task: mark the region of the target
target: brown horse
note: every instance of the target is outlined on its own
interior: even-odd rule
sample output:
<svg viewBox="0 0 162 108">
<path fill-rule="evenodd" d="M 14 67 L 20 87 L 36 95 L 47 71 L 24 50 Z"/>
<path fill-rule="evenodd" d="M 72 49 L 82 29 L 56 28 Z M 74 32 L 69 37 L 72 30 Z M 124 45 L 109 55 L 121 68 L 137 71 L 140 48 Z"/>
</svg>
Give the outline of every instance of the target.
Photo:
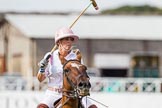
<svg viewBox="0 0 162 108">
<path fill-rule="evenodd" d="M 89 83 L 89 78 L 86 71 L 87 69 L 88 68 L 84 65 L 79 62 L 81 61 L 75 60 L 68 60 L 70 61 L 66 61 L 63 66 L 63 87 L 62 94 L 61 105 L 62 107 L 60 108 L 84 108 L 82 104 L 82 102 L 81 102 L 83 97 L 89 95 L 89 90 L 91 86 L 90 81 Z"/>
</svg>

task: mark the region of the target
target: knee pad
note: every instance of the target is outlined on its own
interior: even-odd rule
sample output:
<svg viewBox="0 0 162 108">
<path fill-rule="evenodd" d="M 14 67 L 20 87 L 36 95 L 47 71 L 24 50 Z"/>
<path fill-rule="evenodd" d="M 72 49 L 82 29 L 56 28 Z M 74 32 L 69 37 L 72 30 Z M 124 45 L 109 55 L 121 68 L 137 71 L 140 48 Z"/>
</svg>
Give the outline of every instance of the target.
<svg viewBox="0 0 162 108">
<path fill-rule="evenodd" d="M 50 108 L 45 104 L 40 104 L 36 107 L 39 108 Z"/>
</svg>

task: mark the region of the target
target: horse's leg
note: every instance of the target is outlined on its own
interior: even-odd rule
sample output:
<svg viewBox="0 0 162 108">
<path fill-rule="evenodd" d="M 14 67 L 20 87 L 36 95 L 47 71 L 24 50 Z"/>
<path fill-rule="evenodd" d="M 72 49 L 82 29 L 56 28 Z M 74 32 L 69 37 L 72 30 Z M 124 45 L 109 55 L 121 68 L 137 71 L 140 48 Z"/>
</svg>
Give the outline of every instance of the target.
<svg viewBox="0 0 162 108">
<path fill-rule="evenodd" d="M 89 106 L 89 108 L 97 108 L 97 106 L 93 104 L 94 105 Z"/>
<path fill-rule="evenodd" d="M 36 107 L 39 108 L 50 108 L 45 104 L 40 104 Z"/>
</svg>

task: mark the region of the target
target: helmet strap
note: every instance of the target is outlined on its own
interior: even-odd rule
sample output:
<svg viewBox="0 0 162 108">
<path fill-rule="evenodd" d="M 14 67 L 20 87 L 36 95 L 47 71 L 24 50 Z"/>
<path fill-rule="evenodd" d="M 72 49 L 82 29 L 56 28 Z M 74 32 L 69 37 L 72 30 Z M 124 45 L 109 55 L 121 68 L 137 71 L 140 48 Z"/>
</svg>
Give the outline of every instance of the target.
<svg viewBox="0 0 162 108">
<path fill-rule="evenodd" d="M 67 52 L 69 52 L 72 48 L 72 47 L 68 50 L 64 48 L 61 42 L 60 41 L 59 46 L 61 49 L 62 50 L 63 50 Z"/>
</svg>

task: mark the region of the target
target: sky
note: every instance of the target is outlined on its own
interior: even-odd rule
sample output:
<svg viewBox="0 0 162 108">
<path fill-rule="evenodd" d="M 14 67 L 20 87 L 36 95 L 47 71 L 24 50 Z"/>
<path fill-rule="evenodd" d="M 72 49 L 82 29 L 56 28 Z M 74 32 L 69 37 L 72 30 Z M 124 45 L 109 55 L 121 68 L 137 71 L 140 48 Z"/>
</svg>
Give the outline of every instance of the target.
<svg viewBox="0 0 162 108">
<path fill-rule="evenodd" d="M 85 7 L 89 5 L 90 1 L 91 0 L 0 0 L 0 11 L 3 12 L 10 11 L 25 12 L 29 12 L 33 11 L 38 12 L 57 12 L 76 11 L 80 11 L 84 9 Z M 99 8 L 98 12 L 103 11 L 101 10 L 106 9 L 115 8 L 124 5 L 144 5 L 146 4 L 159 7 L 162 8 L 162 0 L 95 0 Z M 93 7 L 89 9 L 88 10 L 87 12 L 94 12 L 95 9 Z"/>
</svg>

